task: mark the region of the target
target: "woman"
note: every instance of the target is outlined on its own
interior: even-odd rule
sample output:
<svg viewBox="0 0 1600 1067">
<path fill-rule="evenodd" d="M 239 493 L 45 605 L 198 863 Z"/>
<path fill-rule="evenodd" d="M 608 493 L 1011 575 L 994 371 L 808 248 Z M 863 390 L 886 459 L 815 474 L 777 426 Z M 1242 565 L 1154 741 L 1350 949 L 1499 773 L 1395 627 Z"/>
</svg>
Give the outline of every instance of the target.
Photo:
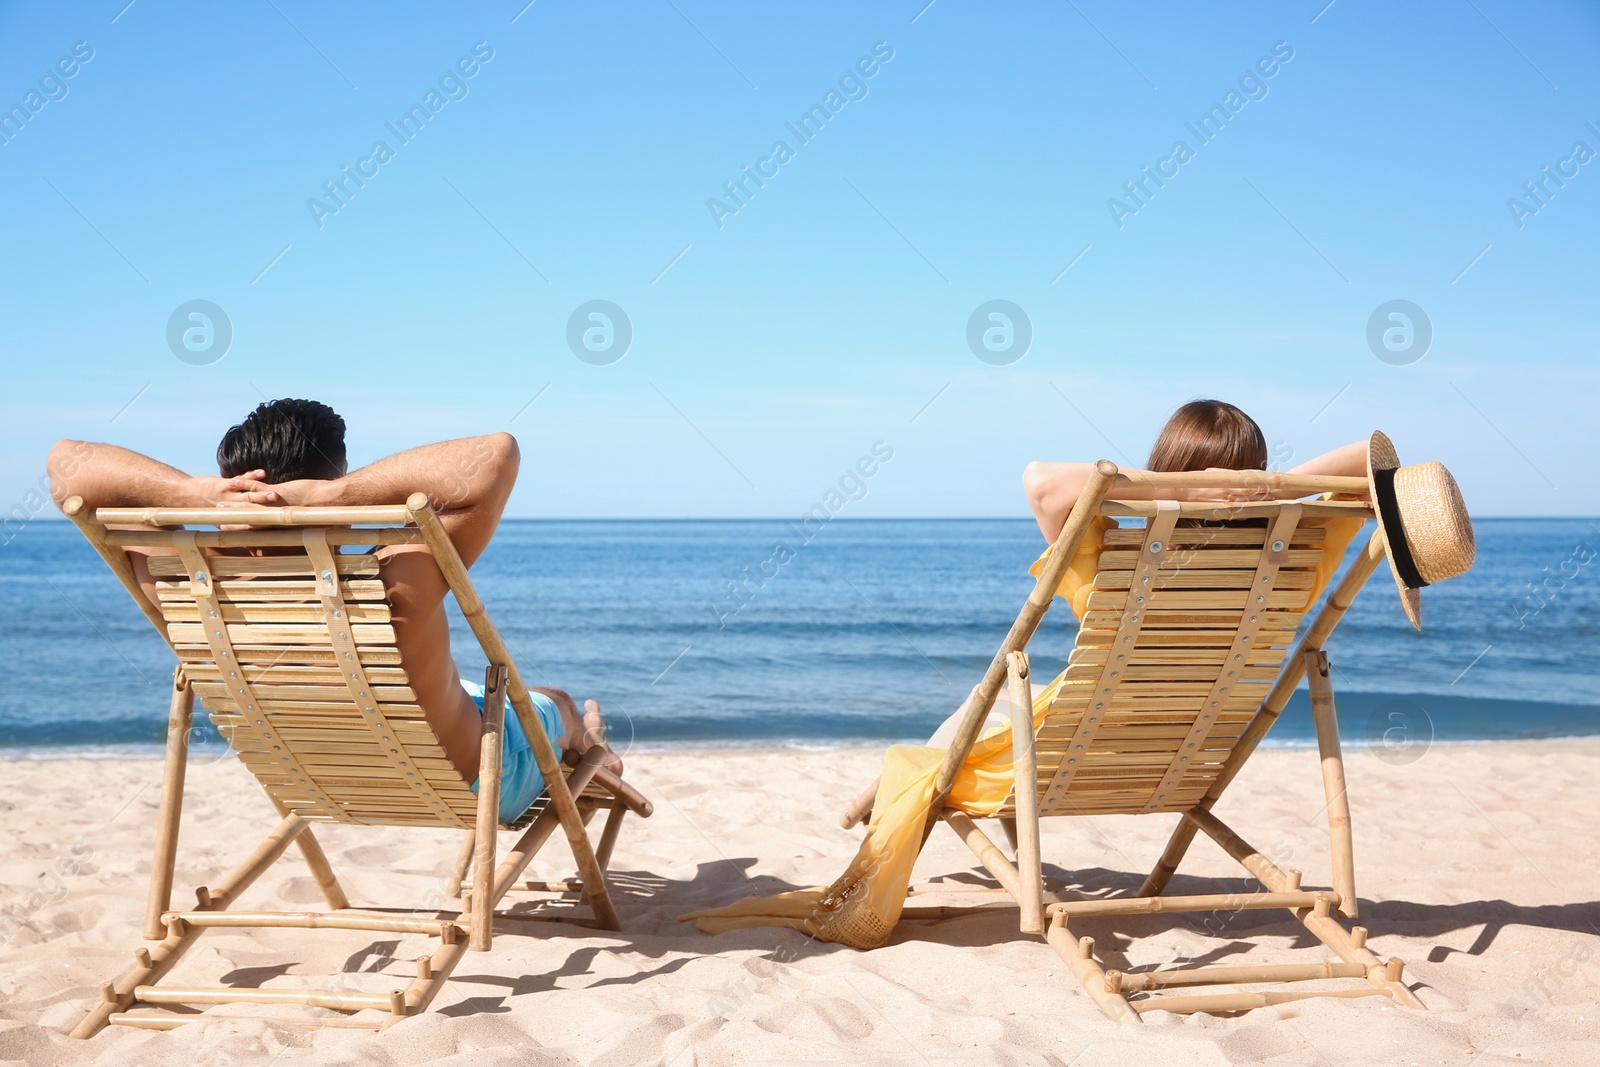
<svg viewBox="0 0 1600 1067">
<path fill-rule="evenodd" d="M 748 897 L 726 908 L 688 914 L 708 934 L 752 926 L 783 926 L 801 930 L 819 938 L 867 949 L 886 942 L 900 913 L 932 798 L 934 777 L 969 705 L 965 702 L 935 731 L 925 746 L 895 745 L 887 750 L 868 835 L 846 872 L 829 887 L 796 891 L 767 898 Z M 1266 470 L 1267 450 L 1260 427 L 1238 407 L 1217 400 L 1196 400 L 1179 408 L 1160 431 L 1147 463 L 1148 471 Z M 957 777 L 946 803 L 977 816 L 992 814 L 1004 801 L 1012 786 L 1009 716 L 1002 709 L 1012 706 L 1004 690 Z M 1054 542 L 1094 468 L 1092 464 L 1032 462 L 1024 472 L 1024 486 L 1033 513 L 1048 544 Z M 1056 593 L 1066 598 L 1076 617 L 1083 618 L 1105 532 L 1117 524 L 1101 516 L 1090 525 Z M 1332 575 L 1363 520 L 1343 518 L 1308 522 L 1326 527 L 1323 556 L 1306 603 L 1313 604 Z M 1364 476 L 1367 445 L 1365 440 L 1328 452 L 1294 468 L 1293 474 Z M 1159 490 L 1118 488 L 1116 498 L 1211 500 L 1267 499 L 1279 495 L 1267 490 Z M 1046 713 L 1064 681 L 1065 674 L 1029 696 L 1034 718 Z M 1038 574 L 1049 549 L 1031 568 Z"/>
<path fill-rule="evenodd" d="M 1202 399 L 1183 404 L 1166 422 L 1153 445 L 1145 468 L 1149 473 L 1213 470 L 1265 470 L 1268 456 L 1265 439 L 1257 423 L 1237 406 L 1218 400 Z M 1031 510 L 1047 543 L 1054 543 L 1095 467 L 1092 463 L 1033 461 L 1024 469 L 1023 484 Z M 1300 475 L 1364 477 L 1368 443 L 1365 439 L 1322 454 L 1292 469 L 1289 473 Z M 1117 499 L 1240 500 L 1295 496 L 1262 490 L 1165 489 L 1126 488 L 1116 490 Z M 1061 593 L 1068 601 L 1076 617 L 1081 617 L 1094 561 L 1100 552 L 1102 531 L 1114 524 L 1104 519 L 1079 548 L 1078 556 L 1085 564 L 1063 582 Z M 1350 528 L 1350 535 L 1340 539 L 1341 524 L 1332 529 L 1312 601 L 1331 575 L 1359 524 Z M 927 745 L 947 748 L 968 705 L 965 701 L 931 736 Z M 1049 550 L 1031 567 L 1031 574 L 1039 574 Z M 1005 719 L 1003 713 L 991 711 L 990 728 Z M 1003 690 L 995 706 L 1006 707 L 1008 693 Z"/>
</svg>

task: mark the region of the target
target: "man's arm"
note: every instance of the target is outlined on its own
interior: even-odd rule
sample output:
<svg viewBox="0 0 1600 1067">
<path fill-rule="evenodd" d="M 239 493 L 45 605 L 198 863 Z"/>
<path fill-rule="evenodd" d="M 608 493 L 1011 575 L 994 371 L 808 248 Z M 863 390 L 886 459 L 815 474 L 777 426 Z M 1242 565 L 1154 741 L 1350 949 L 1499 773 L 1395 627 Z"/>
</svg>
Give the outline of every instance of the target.
<svg viewBox="0 0 1600 1067">
<path fill-rule="evenodd" d="M 400 504 L 413 492 L 428 494 L 464 560 L 470 566 L 489 544 L 515 481 L 521 460 L 517 442 L 509 433 L 494 434 L 427 445 L 402 452 L 332 481 L 303 480 L 273 485 L 261 481 L 264 471 L 254 471 L 238 477 L 192 476 L 142 454 L 114 445 L 67 440 L 56 443 L 47 462 L 54 497 L 58 504 L 75 495 L 82 497 L 88 507 L 199 507 L 268 505 L 362 506 Z"/>
<path fill-rule="evenodd" d="M 246 506 L 267 503 L 271 493 L 261 479 L 265 472 L 257 470 L 235 478 L 202 476 L 194 477 L 142 454 L 113 445 L 63 439 L 53 447 L 47 460 L 52 496 L 59 506 L 72 496 L 81 497 L 88 508 L 135 506 L 180 507 Z M 136 578 L 151 603 L 159 607 L 154 579 L 149 572 L 148 556 L 172 554 L 170 549 L 131 547 L 126 549 Z"/>
<path fill-rule="evenodd" d="M 212 507 L 220 504 L 271 503 L 269 487 L 259 480 L 265 473 L 259 470 L 234 478 L 204 476 L 194 477 L 144 455 L 118 446 L 63 439 L 53 447 L 46 463 L 53 496 L 58 505 L 71 496 L 80 496 L 89 508 L 142 506 L 165 507 Z"/>
<path fill-rule="evenodd" d="M 260 503 L 321 506 L 371 506 L 403 503 L 412 492 L 427 493 L 464 561 L 469 567 L 487 546 L 497 526 L 516 479 L 520 464 L 520 452 L 515 437 L 504 432 L 420 446 L 382 459 L 338 479 L 326 481 L 305 480 L 266 486 L 268 498 Z"/>
</svg>

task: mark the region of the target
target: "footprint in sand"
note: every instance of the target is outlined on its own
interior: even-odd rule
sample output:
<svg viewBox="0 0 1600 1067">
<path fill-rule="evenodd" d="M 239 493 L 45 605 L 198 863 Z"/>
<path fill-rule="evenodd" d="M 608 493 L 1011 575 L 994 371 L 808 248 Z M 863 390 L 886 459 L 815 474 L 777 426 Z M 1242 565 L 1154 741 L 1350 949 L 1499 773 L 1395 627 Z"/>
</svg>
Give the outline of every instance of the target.
<svg viewBox="0 0 1600 1067">
<path fill-rule="evenodd" d="M 51 917 L 50 922 L 54 936 L 96 928 L 105 911 L 104 907 L 94 903 L 78 902 L 72 907 L 61 911 Z"/>
<path fill-rule="evenodd" d="M 754 1018 L 755 1025 L 769 1032 L 797 1036 L 815 1033 L 818 1022 L 832 1031 L 838 1038 L 846 1040 L 859 1040 L 870 1036 L 874 1029 L 872 1022 L 855 1004 L 841 998 L 831 997 L 807 1003 L 787 1001 Z"/>
<path fill-rule="evenodd" d="M 371 845 L 361 845 L 344 850 L 341 856 L 342 862 L 359 868 L 379 868 L 384 867 L 401 858 L 411 854 L 410 850 L 397 846 Z"/>
<path fill-rule="evenodd" d="M 22 1025 L 0 1031 L 0 1060 L 22 1063 L 47 1063 L 56 1059 L 50 1036 L 43 1027 Z"/>
<path fill-rule="evenodd" d="M 607 1045 L 591 1063 L 591 1067 L 621 1067 L 666 1059 L 666 1047 L 670 1036 L 685 1028 L 686 1020 L 679 1014 L 661 1014 L 637 1027 L 618 1040 Z"/>
<path fill-rule="evenodd" d="M 314 879 L 308 876 L 297 876 L 285 879 L 279 886 L 277 892 L 280 898 L 289 903 L 309 903 L 323 901 L 323 894 Z"/>
</svg>

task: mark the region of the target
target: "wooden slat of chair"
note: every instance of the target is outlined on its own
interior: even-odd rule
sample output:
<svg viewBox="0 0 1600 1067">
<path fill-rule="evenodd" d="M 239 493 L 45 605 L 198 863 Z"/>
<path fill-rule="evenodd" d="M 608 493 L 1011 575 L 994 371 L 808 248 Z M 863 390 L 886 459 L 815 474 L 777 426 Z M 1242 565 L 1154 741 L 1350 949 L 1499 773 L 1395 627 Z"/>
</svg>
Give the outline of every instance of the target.
<svg viewBox="0 0 1600 1067">
<path fill-rule="evenodd" d="M 1193 545 L 1212 546 L 1230 546 L 1247 545 L 1258 549 L 1264 543 L 1265 527 L 1249 527 L 1245 528 L 1205 526 L 1183 527 L 1179 526 L 1171 536 L 1172 543 L 1181 547 Z M 1143 527 L 1119 527 L 1104 532 L 1103 541 L 1104 546 L 1125 546 L 1142 544 L 1144 534 Z M 1321 546 L 1326 540 L 1326 529 L 1319 527 L 1301 527 L 1295 532 L 1290 546 Z"/>
<path fill-rule="evenodd" d="M 1087 695 L 1098 704 L 1104 703 L 1107 710 L 1115 710 L 1119 701 L 1126 706 L 1137 706 L 1137 702 L 1146 699 L 1169 698 L 1188 698 L 1205 695 L 1211 687 L 1203 682 L 1184 682 L 1136 681 L 1130 680 L 1122 683 L 1119 688 L 1109 695 L 1091 685 L 1086 687 L 1092 691 Z"/>
<path fill-rule="evenodd" d="M 1189 628 L 1170 630 L 1149 627 L 1141 637 L 1140 646 L 1153 651 L 1162 647 L 1207 648 L 1215 647 L 1225 649 L 1231 644 L 1232 629 L 1203 629 Z M 1097 650 L 1107 648 L 1112 644 L 1115 629 L 1093 629 L 1086 626 L 1079 629 L 1076 648 Z M 1284 645 L 1294 640 L 1293 626 L 1279 627 L 1263 629 L 1260 640 L 1263 645 Z M 1298 614 L 1288 616 L 1297 624 Z"/>
<path fill-rule="evenodd" d="M 235 648 L 241 662 L 259 666 L 336 666 L 336 655 L 331 649 L 312 646 L 274 647 L 235 641 Z M 398 650 L 391 646 L 359 645 L 357 651 L 365 665 L 398 665 L 402 661 Z M 175 643 L 173 647 L 180 660 L 186 664 L 199 662 L 210 663 L 209 654 L 204 645 Z"/>
<path fill-rule="evenodd" d="M 1213 676 L 1217 670 L 1229 662 L 1235 651 L 1232 647 L 1208 642 L 1202 645 L 1149 644 L 1142 642 L 1116 651 L 1125 670 L 1136 672 L 1153 670 L 1198 672 L 1202 678 L 1208 670 Z M 1232 661 L 1244 667 L 1266 669 L 1275 675 L 1287 653 L 1285 648 L 1262 643 L 1251 645 L 1243 650 L 1243 658 Z M 1109 646 L 1089 646 L 1074 649 L 1068 658 L 1069 668 L 1091 668 L 1103 666 L 1113 652 Z"/>
<path fill-rule="evenodd" d="M 1265 500 L 1239 503 L 1182 502 L 1178 505 L 1180 518 L 1204 523 L 1235 522 L 1272 516 L 1277 513 L 1278 503 Z M 1371 502 L 1362 500 L 1319 500 L 1302 504 L 1306 518 L 1373 517 Z M 1123 500 L 1107 499 L 1102 506 L 1101 514 L 1116 517 L 1150 518 L 1159 500 Z"/>
<path fill-rule="evenodd" d="M 1135 723 L 1105 728 L 1087 748 L 1091 753 L 1152 751 L 1161 747 L 1171 748 L 1187 736 L 1187 730 L 1194 717 L 1190 716 L 1178 721 L 1161 721 L 1151 724 Z M 1036 734 L 1036 744 L 1041 746 L 1041 751 L 1058 751 L 1064 748 L 1065 736 L 1058 732 L 1040 740 Z M 1242 718 L 1225 724 L 1225 729 L 1236 734 L 1241 734 L 1246 724 Z"/>
<path fill-rule="evenodd" d="M 287 705 L 329 703 L 340 705 L 350 703 L 343 686 L 313 685 L 287 682 L 259 674 L 250 679 L 255 683 L 254 689 L 269 704 L 274 701 Z M 371 690 L 376 703 L 402 705 L 409 704 L 417 700 L 414 691 L 407 685 L 374 685 Z M 226 701 L 228 697 L 227 683 L 196 680 L 194 684 L 197 695 Z"/>
<path fill-rule="evenodd" d="M 315 645 L 319 648 L 325 647 L 331 635 L 325 626 L 307 626 L 236 623 L 227 623 L 224 628 L 235 645 L 261 645 L 274 648 L 284 645 Z M 352 638 L 358 645 L 379 645 L 393 647 L 396 633 L 389 624 L 362 624 L 349 627 Z M 167 633 L 174 644 L 195 644 L 203 641 L 205 628 L 197 623 L 176 622 L 167 624 Z"/>
<path fill-rule="evenodd" d="M 1103 712 L 1103 729 L 1118 725 L 1129 726 L 1148 722 L 1169 722 L 1187 721 L 1185 713 L 1195 703 L 1191 697 L 1129 698 L 1114 701 Z M 1072 730 L 1075 717 L 1084 713 L 1090 694 L 1058 696 L 1048 711 L 1049 719 L 1041 728 L 1059 734 Z M 1248 703 L 1248 697 L 1236 694 L 1217 710 L 1219 716 L 1235 715 L 1249 717 L 1257 709 Z"/>
<path fill-rule="evenodd" d="M 313 580 L 308 558 L 289 556 L 213 556 L 209 561 L 213 574 L 222 577 L 263 577 L 302 576 L 307 580 Z M 341 577 L 357 576 L 376 577 L 380 572 L 380 561 L 374 555 L 340 553 L 337 557 L 338 572 Z M 176 556 L 151 556 L 148 561 L 152 575 L 159 578 L 186 575 L 181 562 Z"/>
<path fill-rule="evenodd" d="M 372 742 L 350 733 L 346 728 L 314 724 L 303 727 L 280 727 L 279 734 L 293 742 L 307 745 L 306 751 L 317 751 L 318 746 L 335 746 L 350 750 L 365 750 Z M 391 728 L 410 746 L 435 744 L 435 739 L 424 721 L 420 720 L 413 725 L 406 725 L 403 720 L 390 720 Z"/>
<path fill-rule="evenodd" d="M 1177 682 L 1188 681 L 1213 682 L 1219 668 L 1225 665 L 1220 658 L 1215 665 L 1198 666 L 1180 665 L 1169 663 L 1137 663 L 1123 665 L 1122 672 L 1126 683 L 1141 681 L 1153 682 L 1168 681 Z M 1098 677 L 1106 661 L 1103 655 L 1098 662 L 1073 663 L 1066 672 L 1068 682 L 1092 681 Z M 1278 673 L 1275 665 L 1245 665 L 1240 675 L 1240 680 L 1272 681 Z"/>
<path fill-rule="evenodd" d="M 348 787 L 362 787 L 365 779 L 371 779 L 373 788 L 381 788 L 383 784 L 393 780 L 393 762 L 389 757 L 381 754 L 370 757 L 342 756 L 336 758 L 309 755 L 294 746 L 302 767 L 311 772 L 323 788 L 330 791 Z M 418 756 L 415 750 L 408 749 L 409 765 L 414 766 L 426 776 L 430 770 L 440 774 L 454 766 L 444 758 L 430 759 Z"/>
<path fill-rule="evenodd" d="M 342 673 L 333 665 L 285 665 L 244 662 L 238 667 L 242 674 L 252 682 L 278 684 L 334 685 L 342 681 Z M 403 668 L 383 667 L 367 667 L 368 678 L 378 685 L 405 686 L 410 682 Z M 211 662 L 196 662 L 186 668 L 186 674 L 196 682 L 220 680 L 223 669 Z"/>
<path fill-rule="evenodd" d="M 242 601 L 219 598 L 222 618 L 224 622 L 269 625 L 281 625 L 299 623 L 319 623 L 323 620 L 321 607 L 307 604 L 266 601 Z M 359 601 L 349 604 L 348 617 L 352 623 L 380 624 L 391 622 L 391 611 L 386 602 Z M 162 601 L 162 615 L 169 622 L 201 622 L 199 611 L 192 600 L 173 597 Z"/>
<path fill-rule="evenodd" d="M 1252 576 L 1251 572 L 1234 568 L 1220 568 L 1209 570 L 1190 568 L 1155 571 L 1151 584 L 1151 588 L 1166 591 L 1249 588 Z M 1124 591 L 1128 589 L 1131 581 L 1131 569 L 1100 572 L 1094 580 L 1097 590 Z M 1309 589 L 1314 583 L 1314 572 L 1310 570 L 1284 571 L 1284 579 L 1277 584 L 1278 589 Z"/>
<path fill-rule="evenodd" d="M 360 719 L 353 713 L 350 705 L 336 701 L 282 701 L 263 697 L 257 707 L 273 717 L 273 723 L 288 726 L 310 726 L 342 728 Z M 391 722 L 423 721 L 426 715 L 419 705 L 379 703 L 377 709 Z M 235 701 L 213 698 L 214 710 L 219 714 L 243 715 L 244 709 Z"/>
<path fill-rule="evenodd" d="M 275 549 L 299 546 L 301 533 L 295 529 L 265 530 L 253 528 L 247 531 L 201 531 L 196 534 L 198 547 L 205 549 Z M 419 544 L 425 541 L 419 530 L 406 528 L 364 529 L 327 527 L 330 543 L 339 546 L 357 546 L 368 547 L 404 544 Z M 104 536 L 104 546 L 115 549 L 133 547 L 162 549 L 170 546 L 170 537 L 164 530 L 109 530 Z M 271 571 L 270 565 L 253 567 L 246 565 L 238 573 Z M 143 520 L 108 518 L 100 520 L 106 523 L 135 522 Z M 99 513 L 115 512 L 120 509 L 99 509 Z M 230 520 L 216 518 L 213 510 L 214 522 L 225 523 Z M 253 518 L 258 518 L 267 513 L 259 510 Z"/>
<path fill-rule="evenodd" d="M 1165 644 L 1152 646 L 1145 640 L 1128 654 L 1126 662 L 1130 669 L 1153 665 L 1197 665 L 1222 666 L 1229 654 L 1229 646 L 1210 642 L 1199 646 Z M 1071 650 L 1068 657 L 1069 665 L 1103 665 L 1110 653 L 1109 645 L 1080 645 Z M 1280 666 L 1287 653 L 1286 649 L 1262 643 L 1253 648 L 1244 661 L 1247 666 Z"/>
<path fill-rule="evenodd" d="M 1260 557 L 1259 548 L 1231 546 L 1224 548 L 1181 547 L 1175 550 L 1180 559 L 1179 563 L 1185 569 L 1232 569 L 1254 568 Z M 1103 551 L 1099 561 L 1099 570 L 1108 572 L 1134 569 L 1139 553 L 1130 550 Z M 1320 547 L 1290 549 L 1286 565 L 1292 567 L 1315 567 L 1323 555 Z"/>
<path fill-rule="evenodd" d="M 1195 629 L 1212 628 L 1236 628 L 1243 619 L 1243 609 L 1187 610 L 1157 609 L 1147 613 L 1145 624 L 1148 628 L 1179 631 L 1182 636 Z M 1300 620 L 1297 611 L 1269 610 L 1261 615 L 1262 627 L 1272 630 L 1293 630 Z M 1109 610 L 1090 610 L 1085 613 L 1084 627 L 1093 630 L 1114 630 L 1121 620 L 1122 612 Z"/>
<path fill-rule="evenodd" d="M 256 602 L 289 601 L 312 603 L 316 601 L 316 582 L 308 577 L 302 580 L 286 578 L 263 581 L 250 578 L 224 579 L 214 582 L 214 594 L 223 602 Z M 387 593 L 381 581 L 375 578 L 345 578 L 340 581 L 341 596 L 348 601 L 381 601 L 386 599 Z M 190 581 L 184 580 L 157 580 L 156 585 L 157 597 L 163 600 L 182 601 L 192 596 Z"/>
<path fill-rule="evenodd" d="M 1221 572 L 1239 576 L 1242 582 L 1239 588 L 1159 589 L 1149 594 L 1147 611 L 1151 613 L 1151 626 L 1164 616 L 1159 613 L 1243 612 L 1250 603 L 1253 593 L 1249 586 L 1250 572 Z M 1088 604 L 1090 612 L 1105 611 L 1123 612 L 1128 606 L 1129 593 L 1124 589 L 1103 589 L 1098 587 L 1089 595 Z M 1287 611 L 1304 603 L 1305 595 L 1292 589 L 1267 593 L 1265 611 Z"/>
</svg>

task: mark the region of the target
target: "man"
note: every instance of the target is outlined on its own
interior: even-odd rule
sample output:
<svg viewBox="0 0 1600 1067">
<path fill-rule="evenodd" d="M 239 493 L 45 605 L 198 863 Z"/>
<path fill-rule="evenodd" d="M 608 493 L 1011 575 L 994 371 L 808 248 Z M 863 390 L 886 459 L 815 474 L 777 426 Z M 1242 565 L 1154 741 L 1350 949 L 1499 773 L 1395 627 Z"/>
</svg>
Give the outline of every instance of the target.
<svg viewBox="0 0 1600 1067">
<path fill-rule="evenodd" d="M 175 507 L 336 506 L 392 505 L 419 491 L 427 493 L 465 564 L 470 568 L 490 542 L 516 479 L 521 459 L 516 440 L 507 432 L 432 444 L 401 452 L 353 472 L 347 472 L 344 421 L 330 407 L 313 401 L 285 399 L 264 403 L 224 435 L 217 452 L 220 477 L 192 476 L 138 453 L 108 445 L 62 440 L 53 448 L 48 467 L 57 504 L 76 494 L 91 508 L 131 506 Z M 410 686 L 448 757 L 467 781 L 476 781 L 482 732 L 481 699 L 464 688 L 451 654 L 445 601 L 448 585 L 424 544 L 379 547 L 380 571 L 392 608 L 396 642 L 407 666 Z M 536 709 L 556 752 L 603 743 L 604 727 L 597 703 L 588 700 L 581 715 L 571 696 L 562 690 L 530 687 Z M 539 796 L 544 784 L 516 715 L 507 715 L 501 818 L 509 823 Z M 147 561 L 152 550 L 129 549 L 144 594 L 156 604 L 155 586 Z M 608 754 L 607 767 L 620 774 L 621 760 Z"/>
</svg>

